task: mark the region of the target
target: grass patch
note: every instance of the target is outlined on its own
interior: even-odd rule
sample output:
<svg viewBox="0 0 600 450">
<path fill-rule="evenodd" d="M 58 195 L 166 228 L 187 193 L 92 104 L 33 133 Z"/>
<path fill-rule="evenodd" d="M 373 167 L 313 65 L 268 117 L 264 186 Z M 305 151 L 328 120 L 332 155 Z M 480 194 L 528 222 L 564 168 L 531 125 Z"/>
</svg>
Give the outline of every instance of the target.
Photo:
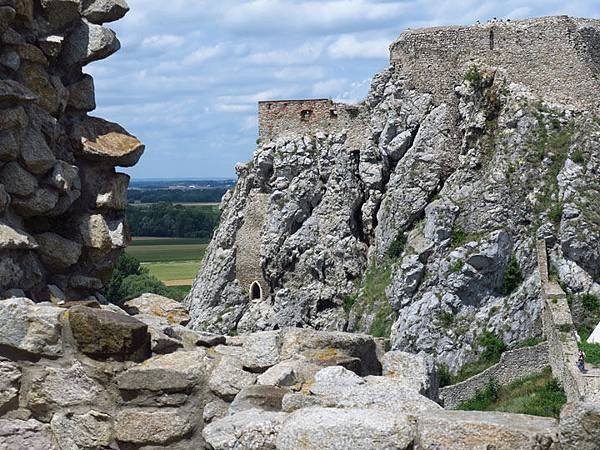
<svg viewBox="0 0 600 450">
<path fill-rule="evenodd" d="M 388 250 L 388 256 L 393 259 L 397 259 L 401 256 L 404 251 L 407 241 L 406 235 L 404 233 L 400 233 L 394 240 L 391 244 Z"/>
<path fill-rule="evenodd" d="M 571 156 L 571 160 L 575 163 L 580 165 L 584 164 L 585 161 L 583 152 L 579 149 L 575 149 L 577 150 L 574 150 Z"/>
<path fill-rule="evenodd" d="M 178 262 L 155 263 L 147 263 L 142 265 L 149 269 L 150 274 L 162 281 L 182 280 L 193 279 L 196 277 L 201 263 L 200 261 L 176 261 Z"/>
<path fill-rule="evenodd" d="M 478 67 L 474 65 L 469 68 L 467 72 L 465 73 L 464 80 L 470 82 L 473 86 L 477 87 L 477 88 L 481 86 L 483 80 L 483 76 Z"/>
<path fill-rule="evenodd" d="M 456 261 L 451 265 L 450 270 L 451 272 L 456 273 L 460 272 L 463 268 L 465 263 L 464 262 L 464 261 L 459 259 L 459 260 Z"/>
<path fill-rule="evenodd" d="M 151 238 L 147 239 L 139 238 L 134 238 L 132 245 L 126 249 L 127 254 L 134 257 L 143 263 L 150 262 L 196 261 L 202 260 L 206 251 L 208 245 L 205 240 L 199 239 L 183 239 L 175 238 L 171 239 L 167 238 L 161 239 Z"/>
<path fill-rule="evenodd" d="M 533 347 L 538 345 L 547 340 L 543 337 L 531 337 L 521 343 L 521 347 Z"/>
<path fill-rule="evenodd" d="M 460 405 L 458 409 L 465 410 L 490 411 L 498 411 L 558 418 L 562 407 L 566 402 L 566 395 L 557 380 L 553 378 L 550 368 L 545 368 L 542 374 L 518 380 L 506 386 L 500 386 L 494 379 L 483 389 L 477 392 L 474 398 Z"/>
<path fill-rule="evenodd" d="M 453 247 L 457 247 L 462 245 L 467 242 L 467 235 L 463 228 L 460 226 L 456 226 L 458 227 L 454 227 L 451 233 L 451 242 Z"/>
<path fill-rule="evenodd" d="M 591 334 L 592 330 L 583 327 L 578 330 L 581 340 L 578 345 L 581 350 L 583 350 L 586 355 L 586 364 L 590 365 L 594 367 L 600 367 L 600 344 L 591 344 L 587 343 L 587 340 Z"/>
<path fill-rule="evenodd" d="M 461 367 L 457 374 L 451 377 L 451 384 L 456 384 L 482 372 L 493 365 L 499 363 L 502 353 L 506 350 L 506 346 L 503 341 L 491 333 L 486 331 L 480 337 L 478 341 L 478 346 L 483 349 L 478 359 L 474 361 L 467 363 Z"/>
</svg>

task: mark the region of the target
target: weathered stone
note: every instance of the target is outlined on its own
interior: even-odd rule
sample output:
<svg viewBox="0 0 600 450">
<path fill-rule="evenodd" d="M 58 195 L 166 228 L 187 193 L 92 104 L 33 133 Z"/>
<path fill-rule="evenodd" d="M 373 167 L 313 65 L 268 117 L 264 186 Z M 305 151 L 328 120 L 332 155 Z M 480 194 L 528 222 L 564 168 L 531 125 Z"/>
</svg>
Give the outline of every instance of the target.
<svg viewBox="0 0 600 450">
<path fill-rule="evenodd" d="M 213 392 L 224 400 L 231 401 L 244 387 L 252 385 L 256 382 L 256 375 L 243 370 L 241 364 L 238 359 L 226 356 L 223 356 L 213 371 L 209 379 L 209 387 Z"/>
<path fill-rule="evenodd" d="M 277 412 L 273 412 L 253 410 L 243 411 L 243 412 L 214 421 L 205 427 L 202 434 L 206 441 L 211 445 L 214 450 L 243 449 L 251 449 L 272 450 L 276 449 L 276 439 L 283 422 L 288 414 Z"/>
<path fill-rule="evenodd" d="M 39 251 L 43 262 L 50 267 L 59 270 L 63 270 L 71 266 L 77 262 L 81 254 L 82 247 L 79 243 L 66 239 L 55 233 L 44 233 L 35 236 L 35 239 L 39 245 Z"/>
<path fill-rule="evenodd" d="M 0 345 L 38 355 L 53 357 L 62 354 L 61 329 L 61 317 L 64 310 L 52 306 L 40 305 L 35 305 L 31 300 L 23 298 L 13 298 L 0 301 L 0 322 L 2 326 L 0 330 Z"/>
<path fill-rule="evenodd" d="M 15 450 L 19 449 L 38 450 L 59 450 L 55 445 L 53 441 L 50 426 L 42 423 L 34 419 L 24 420 L 20 420 L 0 419 L 0 450 Z"/>
<path fill-rule="evenodd" d="M 281 411 L 282 407 L 282 400 L 284 396 L 289 390 L 273 386 L 261 385 L 246 386 L 236 395 L 230 406 L 229 411 L 232 414 L 251 409 L 257 409 L 267 411 Z"/>
<path fill-rule="evenodd" d="M 94 82 L 92 77 L 86 74 L 84 74 L 82 79 L 68 86 L 69 93 L 68 108 L 76 110 L 89 112 L 96 109 L 96 104 L 94 90 Z"/>
<path fill-rule="evenodd" d="M 23 231 L 15 228 L 1 221 L 0 222 L 0 249 L 4 250 L 19 249 L 34 249 L 38 248 L 38 244 L 34 238 Z"/>
<path fill-rule="evenodd" d="M 29 119 L 23 107 L 19 105 L 19 107 L 0 110 L 0 130 L 21 129 L 27 126 L 29 122 Z"/>
<path fill-rule="evenodd" d="M 59 306 L 65 305 L 67 299 L 65 294 L 60 288 L 55 285 L 48 285 L 47 290 L 49 295 L 49 299 L 52 304 Z"/>
<path fill-rule="evenodd" d="M 283 361 L 270 368 L 258 377 L 257 383 L 263 385 L 269 385 L 281 387 L 285 387 L 300 386 L 305 383 L 314 378 L 315 374 L 322 369 L 322 366 L 317 365 L 304 359 L 296 359 Z"/>
<path fill-rule="evenodd" d="M 84 414 L 78 414 L 59 412 L 54 415 L 51 421 L 51 428 L 54 435 L 61 450 L 77 450 L 85 448 L 101 448 L 110 446 L 112 439 L 112 423 L 113 419 L 109 415 L 92 410 Z"/>
<path fill-rule="evenodd" d="M 14 103 L 28 103 L 36 100 L 37 96 L 23 85 L 13 80 L 5 79 L 0 81 L 0 101 Z"/>
<path fill-rule="evenodd" d="M 452 448 L 458 450 L 469 450 L 474 448 L 519 449 L 552 449 L 558 447 L 558 430 L 557 421 L 553 419 L 522 415 L 518 415 L 496 412 L 455 411 L 422 412 L 417 419 L 418 434 L 417 447 L 425 449 Z"/>
<path fill-rule="evenodd" d="M 6 50 L 0 54 L 0 64 L 4 66 L 9 68 L 14 71 L 18 71 L 19 67 L 20 67 L 21 61 L 20 57 L 16 51 L 12 50 Z"/>
<path fill-rule="evenodd" d="M 81 275 L 74 275 L 69 278 L 69 285 L 74 288 L 79 289 L 94 290 L 98 290 L 102 289 L 103 285 L 102 280 L 94 277 L 90 277 Z"/>
<path fill-rule="evenodd" d="M 14 409 L 18 404 L 18 395 L 20 386 L 21 372 L 18 365 L 7 359 L 0 357 L 0 416 L 10 409 Z"/>
<path fill-rule="evenodd" d="M 44 53 L 49 57 L 55 57 L 59 55 L 62 49 L 64 41 L 64 36 L 60 35 L 49 35 L 38 40 L 38 44 Z"/>
<path fill-rule="evenodd" d="M 168 336 L 157 328 L 153 326 L 149 326 L 149 331 L 151 338 L 151 349 L 152 353 L 157 354 L 168 354 L 176 351 L 184 347 L 184 345 L 181 341 Z"/>
<path fill-rule="evenodd" d="M 104 217 L 99 214 L 95 214 L 91 215 L 86 215 L 82 217 L 79 223 L 79 229 L 84 246 L 99 249 L 108 249 L 112 247 L 112 242 L 108 225 Z"/>
<path fill-rule="evenodd" d="M 9 194 L 14 194 L 22 196 L 27 196 L 33 194 L 37 187 L 37 179 L 23 168 L 16 162 L 10 162 L 4 166 L 0 172 L 0 183 L 2 183 Z"/>
<path fill-rule="evenodd" d="M 68 67 L 71 66 L 84 66 L 93 61 L 104 59 L 120 49 L 120 44 L 113 31 L 98 25 L 92 24 L 83 19 L 67 37 L 64 46 L 62 54 L 63 64 Z"/>
<path fill-rule="evenodd" d="M 80 0 L 41 0 L 40 3 L 53 29 L 60 29 L 79 18 L 79 12 Z"/>
<path fill-rule="evenodd" d="M 220 399 L 216 399 L 206 404 L 203 411 L 203 420 L 205 424 L 211 423 L 213 421 L 225 417 L 228 413 L 229 404 L 224 401 Z"/>
<path fill-rule="evenodd" d="M 10 197 L 6 191 L 5 190 L 3 185 L 0 185 L 0 213 L 3 213 L 6 209 L 10 202 Z"/>
<path fill-rule="evenodd" d="M 73 335 L 78 347 L 81 352 L 97 358 L 113 358 L 121 360 L 142 360 L 149 356 L 150 346 L 150 340 L 147 330 L 147 325 L 131 317 L 108 311 L 79 306 L 70 309 L 68 316 Z"/>
<path fill-rule="evenodd" d="M 22 397 L 21 401 L 22 405 L 34 412 L 36 416 L 42 420 L 49 420 L 52 416 L 53 411 L 69 407 L 80 406 L 94 406 L 98 408 L 100 403 L 107 394 L 103 386 L 89 375 L 82 364 L 76 361 L 68 368 L 38 367 L 27 369 L 24 374 Z"/>
<path fill-rule="evenodd" d="M 135 315 L 140 314 L 153 315 L 165 318 L 169 324 L 179 324 L 184 325 L 189 322 L 189 316 L 186 310 L 182 304 L 174 300 L 156 294 L 146 293 L 139 297 L 125 302 L 124 307 L 130 314 Z"/>
<path fill-rule="evenodd" d="M 28 218 L 47 214 L 52 211 L 58 202 L 59 196 L 56 190 L 46 187 L 42 187 L 35 190 L 35 192 L 29 197 L 25 198 L 15 197 L 11 204 L 16 211 L 22 216 Z"/>
<path fill-rule="evenodd" d="M 400 450 L 412 448 L 415 435 L 415 427 L 407 417 L 399 414 L 391 414 L 387 412 L 363 409 L 307 408 L 293 413 L 284 421 L 276 442 L 277 449 L 286 450 L 297 449 L 300 442 L 302 448 L 308 450 L 333 449 L 396 449 Z"/>
<path fill-rule="evenodd" d="M 24 61 L 28 61 L 47 68 L 49 64 L 48 60 L 40 49 L 36 46 L 31 44 L 26 43 L 22 43 L 18 46 L 17 50 L 20 57 Z"/>
<path fill-rule="evenodd" d="M 393 351 L 385 354 L 382 360 L 383 371 L 383 375 L 391 377 L 397 380 L 406 387 L 413 389 L 423 395 L 437 401 L 439 383 L 437 377 L 435 363 L 432 357 L 423 353 L 417 355 L 398 351 Z"/>
<path fill-rule="evenodd" d="M 82 156 L 93 161 L 98 161 L 117 166 L 129 167 L 135 165 L 144 152 L 145 147 L 138 139 L 126 132 L 123 128 L 118 125 L 98 118 L 88 117 L 74 127 L 72 134 L 75 147 L 81 152 Z"/>
<path fill-rule="evenodd" d="M 117 20 L 121 18 L 130 10 L 125 0 L 83 0 L 82 7 L 83 5 L 83 15 L 92 23 L 100 24 Z"/>
<path fill-rule="evenodd" d="M 0 161 L 9 161 L 17 159 L 19 149 L 16 141 L 12 132 L 0 132 Z"/>
<path fill-rule="evenodd" d="M 10 23 L 15 16 L 16 12 L 14 8 L 9 6 L 0 6 L 0 33 L 2 33 L 9 27 Z"/>
<path fill-rule="evenodd" d="M 182 438 L 191 431 L 194 427 L 190 417 L 183 416 L 181 412 L 176 409 L 166 408 L 156 411 L 151 411 L 143 409 L 126 409 L 119 412 L 115 419 L 115 424 L 116 440 L 123 442 L 127 442 L 137 444 L 165 444 L 178 438 Z"/>
<path fill-rule="evenodd" d="M 205 350 L 198 349 L 194 351 L 181 351 L 171 354 L 154 356 L 142 365 L 136 366 L 118 375 L 116 379 L 119 389 L 124 390 L 140 390 L 174 392 L 186 392 L 205 379 L 213 365 Z"/>
<path fill-rule="evenodd" d="M 78 167 L 62 161 L 57 161 L 54 165 L 53 170 L 48 180 L 50 185 L 62 192 L 78 191 L 81 190 L 81 184 Z"/>
<path fill-rule="evenodd" d="M 58 114 L 61 109 L 61 94 L 55 81 L 60 81 L 51 77 L 45 68 L 36 63 L 26 61 L 21 64 L 20 71 L 24 84 L 37 98 L 36 103 L 41 107 L 54 115 Z M 42 52 L 38 50 L 39 54 L 43 57 Z"/>
<path fill-rule="evenodd" d="M 600 442 L 600 404 L 596 403 L 589 402 L 585 403 L 569 403 L 561 410 L 560 419 L 560 439 L 561 449 L 572 450 L 590 450 L 597 449 Z"/>
<path fill-rule="evenodd" d="M 308 384 L 306 393 L 295 393 L 286 395 L 283 400 L 283 411 L 293 411 L 308 406 L 317 406 L 347 408 L 362 408 L 384 410 L 396 413 L 415 414 L 425 411 L 434 411 L 441 410 L 440 406 L 431 400 L 404 386 L 392 378 L 370 376 L 366 378 L 362 378 L 342 367 L 328 367 L 318 372 L 315 377 L 314 382 Z"/>
</svg>

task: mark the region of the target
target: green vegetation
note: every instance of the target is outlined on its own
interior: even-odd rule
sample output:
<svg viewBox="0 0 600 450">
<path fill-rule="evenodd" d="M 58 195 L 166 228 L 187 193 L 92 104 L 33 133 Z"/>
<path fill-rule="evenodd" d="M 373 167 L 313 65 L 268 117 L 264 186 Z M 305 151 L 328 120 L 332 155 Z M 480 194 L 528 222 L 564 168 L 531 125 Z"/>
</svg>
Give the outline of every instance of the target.
<svg viewBox="0 0 600 450">
<path fill-rule="evenodd" d="M 203 259 L 207 246 L 206 240 L 202 239 L 188 239 L 170 238 L 156 239 L 134 238 L 131 246 L 127 248 L 126 252 L 131 256 L 137 258 L 140 262 L 147 263 L 171 262 L 176 261 L 199 261 Z"/>
<path fill-rule="evenodd" d="M 521 343 L 521 347 L 533 347 L 547 340 L 543 337 L 531 337 Z"/>
<path fill-rule="evenodd" d="M 170 293 L 166 286 L 164 286 L 160 280 L 149 274 L 148 269 L 144 268 L 137 259 L 126 254 L 122 254 L 118 259 L 111 278 L 105 289 L 104 294 L 109 301 L 119 305 L 127 300 L 138 296 L 144 293 L 153 293 L 165 296 L 169 296 Z"/>
<path fill-rule="evenodd" d="M 483 80 L 483 76 L 478 67 L 474 65 L 472 65 L 465 74 L 464 79 L 469 82 L 475 87 L 477 88 L 481 86 Z"/>
<path fill-rule="evenodd" d="M 401 232 L 391 244 L 388 250 L 388 256 L 393 259 L 397 259 L 401 256 L 404 251 L 406 245 L 407 239 L 405 234 Z"/>
<path fill-rule="evenodd" d="M 388 337 L 395 319 L 395 315 L 387 298 L 385 291 L 391 280 L 392 266 L 390 261 L 386 261 L 380 266 L 374 264 L 367 270 L 360 284 L 357 288 L 357 292 L 344 300 L 344 309 L 348 314 L 353 307 L 359 322 L 365 314 L 373 312 L 376 313 L 374 319 L 369 328 L 369 333 L 376 337 Z"/>
<path fill-rule="evenodd" d="M 448 329 L 454 322 L 455 318 L 455 316 L 453 313 L 444 311 L 439 314 L 438 317 L 439 320 L 441 325 L 444 329 Z"/>
<path fill-rule="evenodd" d="M 142 266 L 148 268 L 150 274 L 158 279 L 162 281 L 183 280 L 194 279 L 199 269 L 201 262 L 199 261 L 185 261 L 181 262 L 153 263 L 143 264 Z"/>
<path fill-rule="evenodd" d="M 523 276 L 518 262 L 513 255 L 509 261 L 504 273 L 504 276 L 502 289 L 502 293 L 507 296 L 514 292 L 523 281 Z"/>
<path fill-rule="evenodd" d="M 451 265 L 450 270 L 451 272 L 455 273 L 460 272 L 463 268 L 465 263 L 464 261 L 459 259 L 460 260 L 457 260 Z"/>
<path fill-rule="evenodd" d="M 583 350 L 586 355 L 586 364 L 596 367 L 600 367 L 600 344 L 591 344 L 587 343 L 587 340 L 591 334 L 592 330 L 590 328 L 582 327 L 577 330 L 581 340 L 578 345 L 581 350 Z"/>
<path fill-rule="evenodd" d="M 486 330 L 479 338 L 477 343 L 479 347 L 483 349 L 478 359 L 463 365 L 457 374 L 451 377 L 451 384 L 455 384 L 465 380 L 481 372 L 499 362 L 502 354 L 506 350 L 506 346 L 503 341 L 493 334 L 487 331 Z"/>
<path fill-rule="evenodd" d="M 180 301 L 181 301 L 187 296 L 190 291 L 192 287 L 191 285 L 185 285 L 183 286 L 168 286 L 169 293 L 168 297 L 175 300 Z"/>
<path fill-rule="evenodd" d="M 580 300 L 582 305 L 586 311 L 586 312 L 594 314 L 600 314 L 600 298 L 594 295 L 590 294 L 584 294 L 580 296 Z"/>
<path fill-rule="evenodd" d="M 131 235 L 136 236 L 196 238 L 210 239 L 219 220 L 220 214 L 217 206 L 192 206 L 174 205 L 166 203 L 139 206 L 128 206 L 127 213 Z"/>
<path fill-rule="evenodd" d="M 581 164 L 580 165 L 584 164 L 585 161 L 583 152 L 579 149 L 575 149 L 572 154 L 571 156 L 571 160 L 577 164 Z"/>
<path fill-rule="evenodd" d="M 557 380 L 553 378 L 550 368 L 546 368 L 542 374 L 518 380 L 506 386 L 500 386 L 496 380 L 492 380 L 485 388 L 477 392 L 474 398 L 460 405 L 459 409 L 466 410 L 489 411 L 499 411 L 549 417 L 558 417 L 562 407 L 566 402 L 566 395 Z"/>
<path fill-rule="evenodd" d="M 454 227 L 451 233 L 451 242 L 453 247 L 457 247 L 462 245 L 467 242 L 467 235 L 464 230 L 461 226 L 456 226 L 458 227 Z"/>
<path fill-rule="evenodd" d="M 437 372 L 438 376 L 439 384 L 440 387 L 444 387 L 453 384 L 452 376 L 447 365 L 443 363 L 437 366 Z"/>
</svg>

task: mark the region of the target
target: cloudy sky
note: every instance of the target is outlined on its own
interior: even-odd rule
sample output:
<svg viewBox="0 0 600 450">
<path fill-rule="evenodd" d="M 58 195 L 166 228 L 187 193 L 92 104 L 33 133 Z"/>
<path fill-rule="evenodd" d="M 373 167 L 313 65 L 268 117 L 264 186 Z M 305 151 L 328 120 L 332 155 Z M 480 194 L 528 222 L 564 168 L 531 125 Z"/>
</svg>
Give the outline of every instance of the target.
<svg viewBox="0 0 600 450">
<path fill-rule="evenodd" d="M 128 172 L 136 178 L 231 177 L 236 162 L 248 160 L 254 150 L 257 133 L 257 104 L 258 100 L 315 97 L 357 102 L 367 93 L 371 77 L 387 65 L 389 44 L 406 28 L 448 24 L 465 24 L 494 17 L 511 19 L 556 14 L 600 18 L 600 0 L 402 0 L 128 0 L 131 10 L 122 21 L 107 25 L 116 31 L 122 44 L 122 50 L 107 60 L 88 65 L 87 71 L 95 76 L 98 109 L 95 114 L 120 123 L 146 143 L 147 151 L 139 164 Z"/>
</svg>

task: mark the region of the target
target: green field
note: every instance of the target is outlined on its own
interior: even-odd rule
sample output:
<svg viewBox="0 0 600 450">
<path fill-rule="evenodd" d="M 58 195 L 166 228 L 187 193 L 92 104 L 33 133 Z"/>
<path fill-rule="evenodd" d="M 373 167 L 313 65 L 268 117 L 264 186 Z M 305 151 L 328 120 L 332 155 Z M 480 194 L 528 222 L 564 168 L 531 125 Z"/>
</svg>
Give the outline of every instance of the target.
<svg viewBox="0 0 600 450">
<path fill-rule="evenodd" d="M 187 280 L 194 279 L 196 276 L 200 265 L 200 261 L 182 261 L 180 262 L 154 263 L 144 263 L 143 266 L 148 268 L 151 274 L 162 281 L 183 280 Z"/>
<path fill-rule="evenodd" d="M 180 238 L 138 238 L 136 237 L 127 249 L 127 253 L 143 263 L 152 263 L 182 261 L 201 261 L 208 245 L 205 240 L 200 239 Z"/>
</svg>

